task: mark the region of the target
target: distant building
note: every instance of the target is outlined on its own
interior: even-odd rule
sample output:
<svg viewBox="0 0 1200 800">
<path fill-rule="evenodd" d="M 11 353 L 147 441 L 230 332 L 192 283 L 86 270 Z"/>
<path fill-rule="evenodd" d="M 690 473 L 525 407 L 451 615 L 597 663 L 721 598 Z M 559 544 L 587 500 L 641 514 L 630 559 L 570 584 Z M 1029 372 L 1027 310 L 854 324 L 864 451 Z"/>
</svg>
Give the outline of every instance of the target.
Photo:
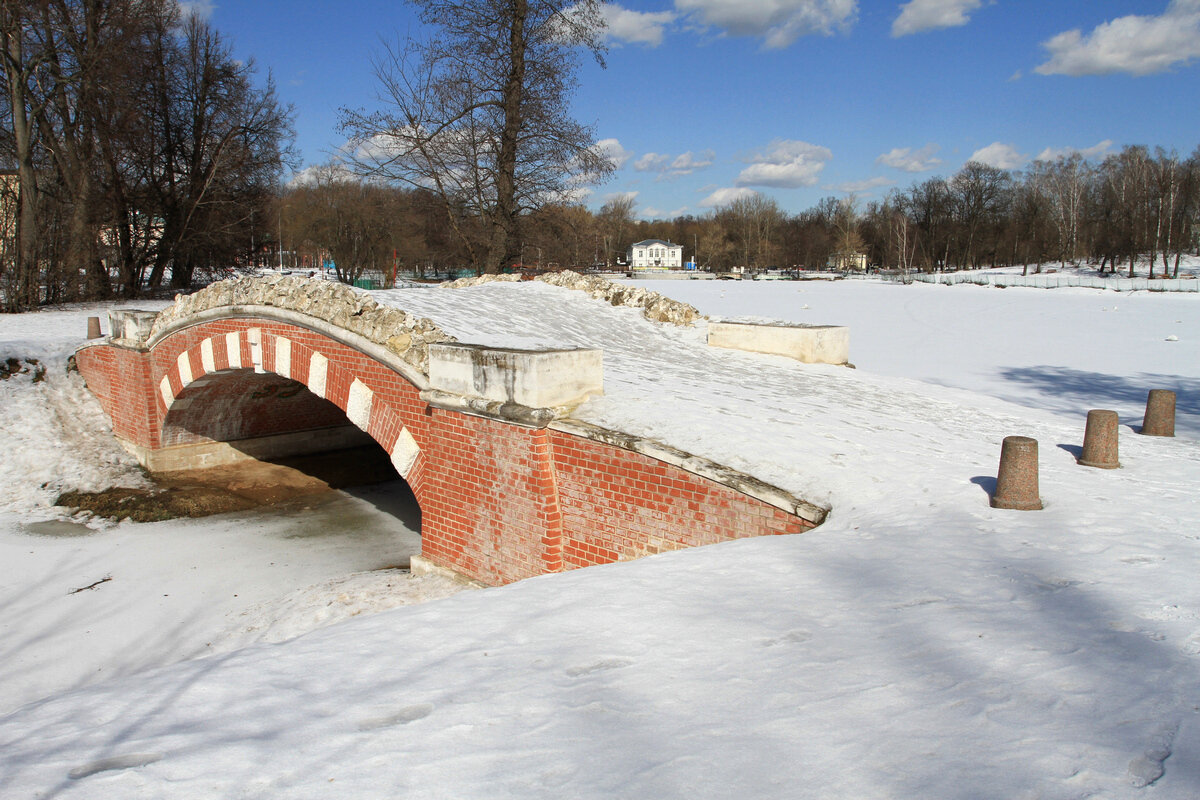
<svg viewBox="0 0 1200 800">
<path fill-rule="evenodd" d="M 630 245 L 627 251 L 627 261 L 630 268 L 636 270 L 679 269 L 683 267 L 683 246 L 658 239 L 649 239 Z"/>
<path fill-rule="evenodd" d="M 867 267 L 867 258 L 866 254 L 857 252 L 849 253 L 831 253 L 826 264 L 829 269 L 840 271 L 854 271 L 865 272 Z"/>
</svg>

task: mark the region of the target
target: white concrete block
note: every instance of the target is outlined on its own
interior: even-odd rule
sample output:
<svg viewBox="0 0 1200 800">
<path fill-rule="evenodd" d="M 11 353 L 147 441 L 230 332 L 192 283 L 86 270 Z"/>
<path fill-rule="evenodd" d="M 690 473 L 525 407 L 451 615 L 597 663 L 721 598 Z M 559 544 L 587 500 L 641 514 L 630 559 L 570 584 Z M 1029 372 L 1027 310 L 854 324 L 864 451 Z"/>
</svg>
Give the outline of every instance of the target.
<svg viewBox="0 0 1200 800">
<path fill-rule="evenodd" d="M 164 376 L 160 382 L 159 386 L 161 395 L 164 401 L 165 406 L 169 409 L 174 401 L 174 395 L 169 380 L 169 376 Z"/>
<path fill-rule="evenodd" d="M 550 350 L 523 350 L 483 347 L 478 344 L 432 344 L 429 349 L 429 380 L 432 389 L 466 397 L 474 397 L 496 402 L 517 404 L 533 408 L 549 408 L 577 404 L 590 396 L 603 394 L 603 351 L 590 349 Z"/>
<path fill-rule="evenodd" d="M 346 415 L 351 422 L 363 431 L 367 431 L 369 427 L 371 409 L 373 400 L 373 391 L 364 383 L 356 377 L 350 387 L 346 411 Z"/>
<path fill-rule="evenodd" d="M 212 373 L 216 371 L 215 362 L 214 348 L 212 339 L 205 339 L 201 344 L 201 354 L 202 366 L 206 373 Z"/>
<path fill-rule="evenodd" d="M 149 336 L 157 316 L 156 312 L 127 309 L 109 311 L 110 335 L 113 340 L 123 340 L 130 344 L 136 345 L 145 343 Z"/>
<path fill-rule="evenodd" d="M 406 478 L 420 452 L 419 447 L 408 429 L 403 427 L 391 454 L 391 462 L 401 476 Z"/>
<path fill-rule="evenodd" d="M 187 351 L 180 353 L 177 359 L 177 367 L 180 378 L 181 386 L 185 388 L 194 381 L 190 362 Z"/>
<path fill-rule="evenodd" d="M 263 366 L 262 329 L 257 328 L 251 328 L 247 330 L 247 336 L 250 348 L 251 362 L 255 373 L 261 374 L 266 372 Z"/>
<path fill-rule="evenodd" d="M 783 323 L 712 322 L 708 324 L 708 345 L 717 347 L 780 355 L 806 363 L 821 363 L 843 365 L 849 363 L 849 328 L 844 326 L 787 324 Z"/>
<path fill-rule="evenodd" d="M 326 385 L 327 377 L 328 359 L 320 353 L 313 353 L 310 361 L 308 373 L 308 389 L 314 394 L 322 398 L 326 398 Z"/>
<path fill-rule="evenodd" d="M 240 336 L 238 332 L 230 332 L 225 335 L 225 343 L 229 368 L 234 369 L 242 369 L 240 345 Z"/>
<path fill-rule="evenodd" d="M 290 340 L 283 337 L 275 337 L 275 373 L 286 378 L 291 378 L 291 344 Z"/>
</svg>

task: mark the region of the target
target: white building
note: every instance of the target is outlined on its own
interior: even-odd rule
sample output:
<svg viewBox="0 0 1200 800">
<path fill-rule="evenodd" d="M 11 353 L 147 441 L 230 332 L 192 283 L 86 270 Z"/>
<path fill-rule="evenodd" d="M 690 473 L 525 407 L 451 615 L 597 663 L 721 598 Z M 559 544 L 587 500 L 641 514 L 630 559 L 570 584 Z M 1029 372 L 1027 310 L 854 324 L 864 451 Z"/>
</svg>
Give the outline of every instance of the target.
<svg viewBox="0 0 1200 800">
<path fill-rule="evenodd" d="M 627 262 L 630 268 L 635 270 L 678 269 L 683 268 L 683 246 L 666 241 L 653 239 L 631 244 L 627 251 Z"/>
</svg>

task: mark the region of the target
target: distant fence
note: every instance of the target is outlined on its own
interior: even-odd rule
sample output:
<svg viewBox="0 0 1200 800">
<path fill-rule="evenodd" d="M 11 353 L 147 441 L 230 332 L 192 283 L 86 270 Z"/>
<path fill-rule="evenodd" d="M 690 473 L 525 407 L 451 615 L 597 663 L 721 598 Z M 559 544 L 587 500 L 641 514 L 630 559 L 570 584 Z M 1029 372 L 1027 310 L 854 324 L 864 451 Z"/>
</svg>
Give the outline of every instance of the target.
<svg viewBox="0 0 1200 800">
<path fill-rule="evenodd" d="M 1074 287 L 1097 288 L 1124 291 L 1200 292 L 1200 281 L 1194 278 L 1164 279 L 1105 277 L 1090 275 L 1075 275 L 1067 273 L 1046 273 L 1025 275 L 959 272 L 955 273 L 912 273 L 891 278 L 905 282 L 911 281 L 936 284 L 971 284 L 1001 287 L 1056 288 Z"/>
</svg>

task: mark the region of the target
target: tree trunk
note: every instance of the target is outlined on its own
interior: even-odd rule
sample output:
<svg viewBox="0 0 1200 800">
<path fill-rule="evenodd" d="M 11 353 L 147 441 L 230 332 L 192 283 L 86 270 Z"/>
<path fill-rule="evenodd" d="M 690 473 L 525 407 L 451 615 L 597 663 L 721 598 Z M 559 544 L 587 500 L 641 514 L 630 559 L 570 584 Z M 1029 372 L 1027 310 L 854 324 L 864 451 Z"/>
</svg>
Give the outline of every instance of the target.
<svg viewBox="0 0 1200 800">
<path fill-rule="evenodd" d="M 516 173 L 519 135 L 523 127 L 523 96 L 526 78 L 526 22 L 528 14 L 528 0 L 511 0 L 512 14 L 509 31 L 509 68 L 502 94 L 504 122 L 501 132 L 496 175 L 497 205 L 493 226 L 487 271 L 492 273 L 521 259 L 518 235 L 518 211 L 516 193 Z"/>
<path fill-rule="evenodd" d="M 27 309 L 37 304 L 38 296 L 38 268 L 36 254 L 38 227 L 36 175 L 32 158 L 32 125 L 27 101 L 20 21 L 16 19 L 16 12 L 6 8 L 3 12 L 4 59 L 12 117 L 15 154 L 18 170 L 18 204 L 16 224 L 17 244 L 15 269 L 16 273 L 16 291 L 6 295 L 6 310 L 13 311 Z"/>
</svg>

